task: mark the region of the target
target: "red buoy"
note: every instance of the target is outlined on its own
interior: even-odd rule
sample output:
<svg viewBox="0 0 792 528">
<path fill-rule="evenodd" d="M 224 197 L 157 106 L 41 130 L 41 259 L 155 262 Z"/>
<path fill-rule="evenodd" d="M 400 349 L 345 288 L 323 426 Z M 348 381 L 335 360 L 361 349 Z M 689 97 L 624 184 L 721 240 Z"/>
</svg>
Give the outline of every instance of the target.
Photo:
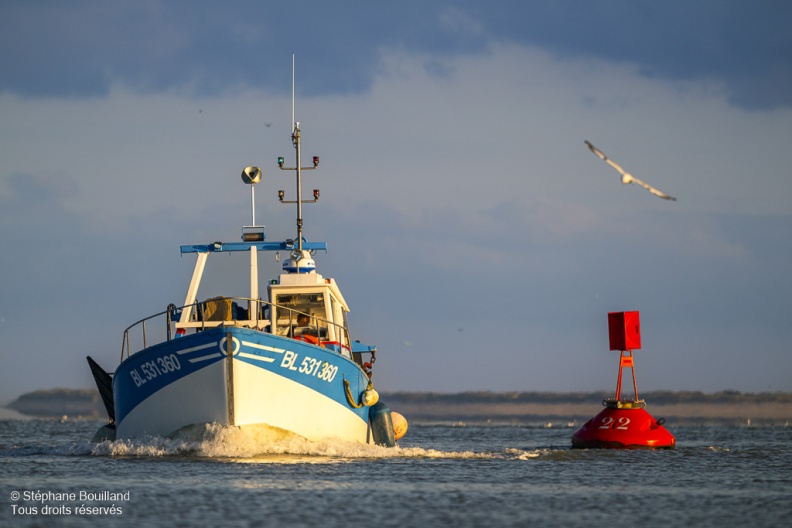
<svg viewBox="0 0 792 528">
<path fill-rule="evenodd" d="M 610 346 L 612 350 L 620 350 L 620 359 L 617 386 L 615 398 L 603 400 L 603 404 L 606 408 L 586 423 L 572 435 L 572 448 L 671 448 L 675 447 L 675 438 L 663 426 L 664 419 L 656 420 L 645 410 L 645 402 L 639 399 L 632 350 L 640 348 L 640 336 L 639 313 L 635 312 L 617 312 L 608 314 Z M 629 367 L 633 376 L 634 400 L 622 399 L 622 370 Z"/>
<path fill-rule="evenodd" d="M 663 427 L 663 420 L 656 420 L 642 407 L 646 405 L 643 401 L 625 401 L 605 400 L 607 407 L 577 430 L 572 437 L 572 447 L 577 448 L 633 448 L 637 447 L 656 448 L 675 448 L 675 438 L 668 430 Z"/>
</svg>

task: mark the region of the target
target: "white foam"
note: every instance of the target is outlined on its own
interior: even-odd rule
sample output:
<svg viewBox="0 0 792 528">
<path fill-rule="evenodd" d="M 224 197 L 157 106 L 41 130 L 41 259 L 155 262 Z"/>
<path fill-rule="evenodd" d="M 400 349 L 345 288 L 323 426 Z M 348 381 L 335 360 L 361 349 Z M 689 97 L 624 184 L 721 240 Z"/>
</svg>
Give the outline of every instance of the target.
<svg viewBox="0 0 792 528">
<path fill-rule="evenodd" d="M 264 463 L 268 462 L 293 463 L 340 461 L 358 459 L 403 458 L 459 458 L 463 459 L 484 458 L 514 458 L 515 454 L 497 453 L 480 453 L 471 451 L 453 452 L 410 446 L 389 448 L 381 446 L 334 439 L 311 441 L 283 430 L 262 426 L 239 428 L 208 424 L 187 428 L 168 438 L 152 437 L 136 440 L 106 441 L 95 445 L 91 454 L 98 456 L 190 456 L 216 458 L 229 458 L 244 462 Z"/>
<path fill-rule="evenodd" d="M 705 449 L 708 451 L 719 452 L 729 452 L 730 450 L 729 448 L 720 446 L 709 446 Z"/>
</svg>

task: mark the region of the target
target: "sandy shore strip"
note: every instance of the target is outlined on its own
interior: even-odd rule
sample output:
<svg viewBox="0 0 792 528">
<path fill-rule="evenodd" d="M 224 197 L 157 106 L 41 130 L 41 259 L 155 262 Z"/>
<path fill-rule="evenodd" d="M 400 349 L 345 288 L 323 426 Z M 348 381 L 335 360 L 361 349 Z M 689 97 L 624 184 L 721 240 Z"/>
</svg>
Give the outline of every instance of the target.
<svg viewBox="0 0 792 528">
<path fill-rule="evenodd" d="M 542 418 L 577 420 L 586 420 L 596 415 L 603 409 L 602 405 L 585 403 L 474 403 L 448 404 L 401 402 L 397 401 L 390 405 L 392 410 L 401 413 L 410 420 L 416 421 L 427 420 L 479 420 L 507 421 L 516 419 L 529 421 Z M 656 418 L 677 419 L 686 422 L 717 421 L 738 422 L 766 422 L 783 425 L 792 419 L 792 404 L 778 403 L 761 404 L 753 403 L 725 404 L 696 403 L 674 404 L 653 404 L 647 400 L 646 411 Z"/>
</svg>

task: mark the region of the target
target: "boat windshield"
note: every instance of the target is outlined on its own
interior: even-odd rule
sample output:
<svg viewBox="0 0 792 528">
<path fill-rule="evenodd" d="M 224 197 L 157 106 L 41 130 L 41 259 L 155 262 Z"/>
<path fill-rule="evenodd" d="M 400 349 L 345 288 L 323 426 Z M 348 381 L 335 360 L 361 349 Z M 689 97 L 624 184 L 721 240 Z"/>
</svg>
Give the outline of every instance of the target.
<svg viewBox="0 0 792 528">
<path fill-rule="evenodd" d="M 302 335 L 311 335 L 318 338 L 327 338 L 328 328 L 325 301 L 325 295 L 321 293 L 293 294 L 278 294 L 275 301 L 277 308 L 277 316 L 275 334 L 292 337 Z"/>
</svg>

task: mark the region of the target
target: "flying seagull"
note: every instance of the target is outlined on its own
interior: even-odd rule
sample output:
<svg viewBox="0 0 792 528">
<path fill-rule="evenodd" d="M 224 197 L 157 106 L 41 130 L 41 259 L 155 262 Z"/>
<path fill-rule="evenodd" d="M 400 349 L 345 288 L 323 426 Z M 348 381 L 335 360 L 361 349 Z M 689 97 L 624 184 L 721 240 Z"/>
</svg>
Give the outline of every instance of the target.
<svg viewBox="0 0 792 528">
<path fill-rule="evenodd" d="M 584 141 L 590 150 L 600 158 L 618 171 L 622 176 L 622 183 L 625 184 L 634 183 L 643 187 L 655 195 L 666 200 L 676 201 L 676 198 L 668 195 L 640 180 L 623 170 L 620 166 L 608 157 L 588 141 Z"/>
</svg>

